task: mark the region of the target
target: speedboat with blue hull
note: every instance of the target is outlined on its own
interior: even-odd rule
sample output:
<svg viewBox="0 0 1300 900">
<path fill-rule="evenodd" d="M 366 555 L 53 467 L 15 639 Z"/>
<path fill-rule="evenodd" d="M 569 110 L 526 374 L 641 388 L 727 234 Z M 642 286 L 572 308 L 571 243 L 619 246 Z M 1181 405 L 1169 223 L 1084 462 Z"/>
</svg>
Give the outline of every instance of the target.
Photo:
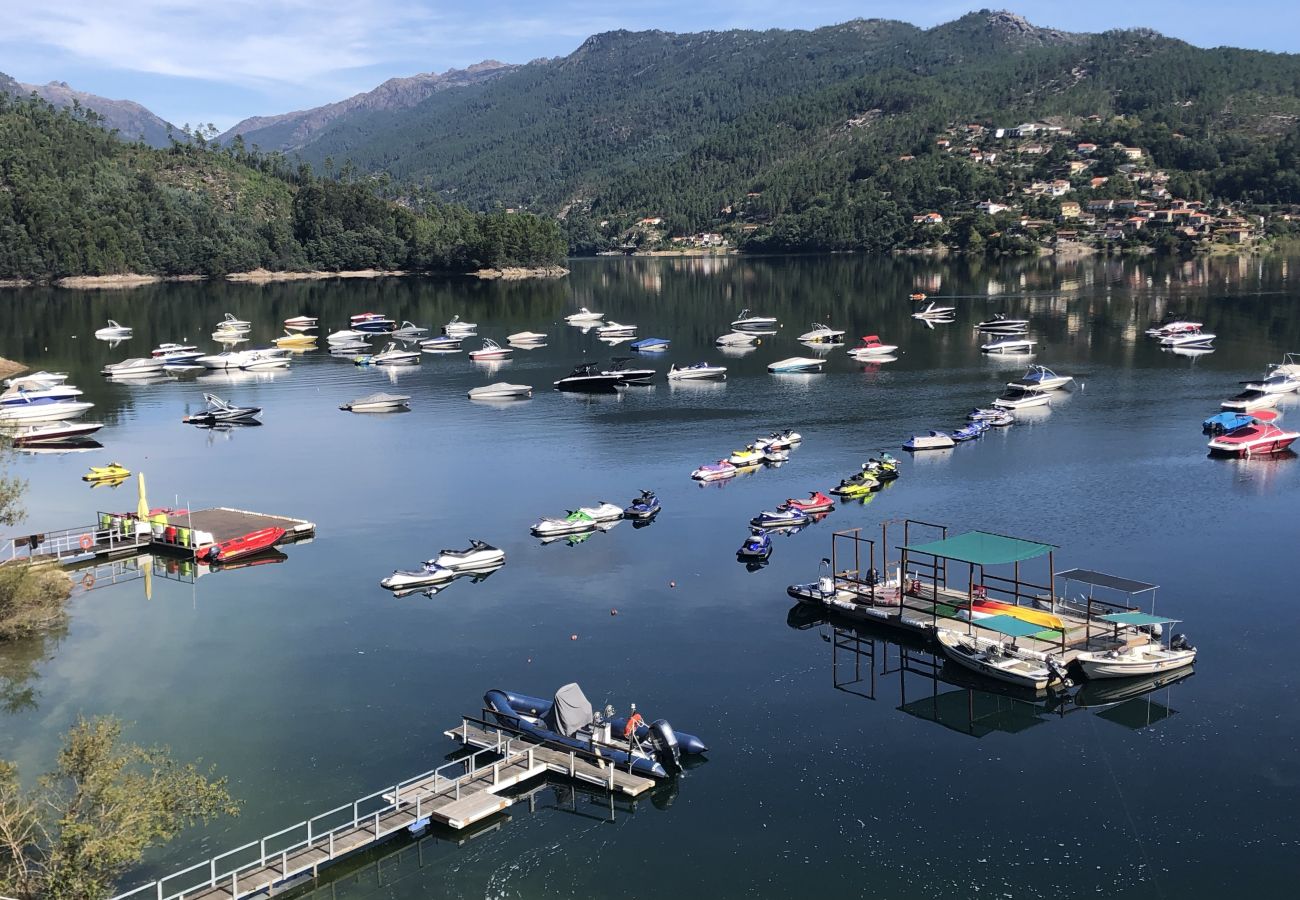
<svg viewBox="0 0 1300 900">
<path fill-rule="evenodd" d="M 606 761 L 640 775 L 662 778 L 682 768 L 681 755 L 700 755 L 707 751 L 706 745 L 697 736 L 675 731 L 664 718 L 647 723 L 633 704 L 629 717 L 617 716 L 610 705 L 603 711 L 595 711 L 577 683 L 571 683 L 560 688 L 551 701 L 503 690 L 490 690 L 484 696 L 484 707 L 501 724 L 549 746 L 569 750 Z"/>
<path fill-rule="evenodd" d="M 765 561 L 770 557 L 773 547 L 771 537 L 764 529 L 751 527 L 751 533 L 745 540 L 737 552 L 738 560 L 747 562 L 754 561 Z"/>
<path fill-rule="evenodd" d="M 623 510 L 623 516 L 628 519 L 639 520 L 648 520 L 656 516 L 661 508 L 660 502 L 655 493 L 649 490 L 642 490 L 639 497 L 633 500 L 631 504 Z"/>
</svg>

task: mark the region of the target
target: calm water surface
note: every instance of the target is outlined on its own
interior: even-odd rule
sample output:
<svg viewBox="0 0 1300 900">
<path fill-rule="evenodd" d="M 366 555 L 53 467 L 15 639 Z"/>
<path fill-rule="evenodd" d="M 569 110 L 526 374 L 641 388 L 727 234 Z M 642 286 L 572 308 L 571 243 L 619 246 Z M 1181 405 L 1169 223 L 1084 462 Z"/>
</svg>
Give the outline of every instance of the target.
<svg viewBox="0 0 1300 900">
<path fill-rule="evenodd" d="M 1294 698 L 1300 460 L 1209 460 L 1198 423 L 1243 381 L 1300 346 L 1300 289 L 1291 259 L 983 265 L 848 258 L 580 262 L 563 282 L 504 284 L 411 280 L 271 286 L 177 285 L 117 293 L 13 292 L 0 295 L 0 355 L 68 372 L 97 405 L 103 451 L 18 456 L 13 468 L 32 485 L 20 533 L 86 523 L 95 510 L 134 508 L 134 485 L 93 491 L 78 479 L 88 465 L 115 460 L 147 474 L 153 504 L 238 507 L 307 518 L 319 524 L 315 541 L 285 548 L 285 562 L 179 580 L 100 582 L 74 596 L 67 633 L 0 650 L 0 754 L 31 774 L 50 767 L 61 735 L 78 714 L 115 713 L 132 723 L 131 738 L 216 763 L 245 805 L 243 816 L 188 833 L 150 858 L 128 883 L 184 866 L 436 765 L 455 747 L 441 735 L 495 686 L 544 695 L 575 679 L 595 702 L 630 702 L 708 740 L 709 760 L 637 804 L 546 786 L 472 838 L 395 842 L 330 874 L 314 897 L 600 897 L 631 889 L 698 897 L 796 896 L 975 897 L 1284 895 L 1300 875 L 1300 715 Z M 1057 568 L 1090 567 L 1160 584 L 1159 612 L 1180 617 L 1201 654 L 1194 677 L 1123 707 L 1018 703 L 957 677 L 908 673 L 927 657 L 880 634 L 841 632 L 792 608 L 784 586 L 815 577 L 833 530 L 911 517 L 1057 543 Z M 106 384 L 98 368 L 172 339 L 201 343 L 225 311 L 255 321 L 254 339 L 271 340 L 283 318 L 309 312 L 331 329 L 366 309 L 436 327 L 457 313 L 497 340 L 516 330 L 549 331 L 551 342 L 490 372 L 460 355 L 433 357 L 403 373 L 365 370 L 317 351 L 277 375 L 188 377 L 155 385 Z M 895 485 L 778 544 L 769 566 L 751 573 L 733 559 L 750 516 L 791 496 L 830 487 L 880 447 L 893 450 L 915 430 L 953 427 L 1022 367 L 981 356 L 972 323 L 999 311 L 1030 317 L 1040 362 L 1079 376 L 1079 389 L 1045 414 L 950 453 L 907 460 Z M 559 395 L 548 388 L 576 362 L 617 354 L 561 320 L 582 304 L 674 342 L 652 365 L 714 360 L 730 367 L 726 384 L 632 388 L 612 398 Z M 434 597 L 391 598 L 377 579 L 473 536 L 505 547 L 508 565 L 481 583 L 458 582 Z M 648 529 L 624 524 L 576 545 L 540 545 L 526 530 L 539 517 L 605 499 L 624 504 L 642 487 L 659 491 L 665 511 Z M 816 320 L 902 345 L 899 361 L 866 369 L 834 350 L 824 376 L 782 378 L 765 374 L 768 361 L 808 352 L 793 339 Z M 706 489 L 689 481 L 689 471 L 776 427 L 795 426 L 806 438 L 787 465 Z M 1141 331 L 1169 311 L 1195 316 L 1220 335 L 1215 353 L 1193 359 L 1163 353 Z M 179 424 L 206 391 L 264 408 L 264 426 L 217 434 Z M 782 319 L 784 329 L 750 354 L 728 358 L 711 345 L 743 305 Z M 958 322 L 931 330 L 911 319 L 907 293 L 918 287 L 956 299 Z M 346 415 L 337 404 L 380 389 L 412 394 L 412 412 L 385 416 Z M 464 392 L 494 379 L 536 385 L 530 402 L 474 405 Z M 109 316 L 136 328 L 132 341 L 112 349 L 90 336 Z"/>
</svg>

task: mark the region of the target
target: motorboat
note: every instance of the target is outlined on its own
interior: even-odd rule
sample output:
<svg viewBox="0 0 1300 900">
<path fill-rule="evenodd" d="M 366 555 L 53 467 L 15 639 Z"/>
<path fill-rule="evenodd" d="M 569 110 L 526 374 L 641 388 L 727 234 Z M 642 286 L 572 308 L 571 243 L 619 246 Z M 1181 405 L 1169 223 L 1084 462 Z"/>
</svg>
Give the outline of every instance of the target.
<svg viewBox="0 0 1300 900">
<path fill-rule="evenodd" d="M 471 539 L 468 547 L 462 550 L 443 549 L 433 561 L 436 565 L 453 571 L 472 571 L 499 567 L 505 562 L 505 551 L 478 539 Z"/>
<path fill-rule="evenodd" d="M 206 426 L 234 423 L 246 423 L 253 422 L 261 411 L 259 407 L 237 407 L 212 394 L 206 393 L 202 395 L 207 407 L 201 412 L 186 416 L 182 419 L 182 423 Z"/>
<path fill-rule="evenodd" d="M 629 349 L 638 352 L 660 352 L 665 351 L 669 348 L 671 341 L 667 339 L 655 337 L 649 337 L 629 343 Z"/>
<path fill-rule="evenodd" d="M 612 321 L 600 326 L 596 330 L 598 337 L 629 337 L 635 334 L 637 330 L 637 326 L 633 325 L 627 325 Z"/>
<path fill-rule="evenodd" d="M 431 560 L 423 563 L 419 570 L 397 570 L 380 581 L 380 586 L 391 591 L 406 591 L 450 582 L 455 576 L 455 572 Z"/>
<path fill-rule="evenodd" d="M 392 394 L 380 392 L 362 397 L 339 406 L 340 410 L 355 412 L 387 412 L 409 409 L 410 396 Z"/>
<path fill-rule="evenodd" d="M 1059 375 L 1044 366 L 1038 365 L 1030 365 L 1025 374 L 1019 378 L 1007 383 L 1007 387 L 1014 390 L 1024 390 L 1053 391 L 1061 389 L 1073 381 L 1073 376 L 1067 376 Z"/>
<path fill-rule="evenodd" d="M 221 353 L 201 356 L 195 360 L 197 364 L 207 369 L 215 370 L 234 369 L 239 368 L 245 359 L 248 351 L 225 351 Z"/>
<path fill-rule="evenodd" d="M 1205 419 L 1202 424 L 1202 432 L 1216 435 L 1231 432 L 1243 427 L 1259 423 L 1268 423 L 1276 421 L 1280 414 L 1274 410 L 1261 410 L 1252 414 L 1227 411 L 1216 414 Z"/>
<path fill-rule="evenodd" d="M 846 334 L 845 330 L 834 329 L 826 325 L 814 322 L 811 326 L 811 330 L 799 336 L 798 341 L 805 343 L 842 343 Z"/>
<path fill-rule="evenodd" d="M 118 341 L 128 339 L 133 336 L 133 328 L 121 325 L 114 320 L 109 318 L 107 326 L 99 329 L 94 332 L 94 336 L 98 339 L 108 341 Z"/>
<path fill-rule="evenodd" d="M 239 365 L 240 369 L 248 371 L 258 371 L 287 368 L 291 365 L 290 351 L 286 348 L 259 348 L 243 351 Z"/>
<path fill-rule="evenodd" d="M 187 365 L 195 362 L 202 354 L 197 346 L 177 343 L 166 342 L 161 344 L 151 352 L 151 356 L 162 361 L 164 365 Z"/>
<path fill-rule="evenodd" d="M 944 628 L 936 628 L 935 636 L 948 658 L 968 669 L 997 680 L 1037 691 L 1046 689 L 1051 684 L 1064 680 L 1061 671 L 1047 662 L 1028 655 L 1011 644 L 990 641 L 963 634 Z"/>
<path fill-rule="evenodd" d="M 891 345 L 882 342 L 877 334 L 863 336 L 861 342 L 847 351 L 848 355 L 860 360 L 888 356 L 892 355 L 899 349 L 897 345 Z"/>
<path fill-rule="evenodd" d="M 756 440 L 753 445 L 759 449 L 789 449 L 803 442 L 802 435 L 789 428 L 779 431 L 772 431 L 767 437 Z"/>
<path fill-rule="evenodd" d="M 1188 320 L 1172 319 L 1146 330 L 1147 335 L 1154 337 L 1163 337 L 1173 335 L 1200 331 L 1203 327 L 1203 323 Z"/>
<path fill-rule="evenodd" d="M 226 313 L 221 321 L 219 321 L 215 327 L 218 332 L 226 332 L 245 333 L 251 330 L 252 323 L 248 321 L 239 319 L 230 313 Z"/>
<path fill-rule="evenodd" d="M 476 361 L 497 360 L 509 358 L 513 353 L 513 349 L 506 347 L 502 347 L 490 338 L 484 338 L 480 348 L 468 353 L 469 358 Z"/>
<path fill-rule="evenodd" d="M 791 498 L 786 500 L 784 506 L 790 508 L 797 509 L 805 513 L 814 514 L 828 512 L 834 510 L 834 502 L 830 497 L 819 491 L 812 491 L 807 498 Z"/>
<path fill-rule="evenodd" d="M 416 325 L 409 321 L 404 320 L 401 325 L 392 332 L 392 336 L 401 339 L 408 340 L 412 340 L 424 337 L 429 333 L 429 328 Z"/>
<path fill-rule="evenodd" d="M 44 389 L 63 384 L 68 380 L 68 373 L 54 373 L 42 370 L 37 372 L 14 376 L 3 381 L 5 388 L 31 390 Z"/>
<path fill-rule="evenodd" d="M 610 368 L 602 371 L 603 375 L 613 375 L 617 376 L 619 384 L 648 384 L 652 382 L 656 374 L 656 370 L 647 368 L 631 368 L 626 364 L 632 360 L 628 357 L 616 357 L 612 359 Z"/>
<path fill-rule="evenodd" d="M 492 400 L 525 399 L 532 396 L 533 390 L 532 385 L 513 384 L 505 382 L 500 382 L 469 389 L 468 398 L 472 400 Z"/>
<path fill-rule="evenodd" d="M 107 365 L 101 370 L 103 375 L 118 378 L 137 378 L 150 377 L 162 374 L 164 365 L 162 359 L 146 358 L 129 358 L 121 362 Z"/>
<path fill-rule="evenodd" d="M 421 355 L 419 351 L 399 347 L 391 341 L 381 352 L 373 354 L 370 358 L 370 364 L 377 366 L 408 365 L 420 364 Z"/>
<path fill-rule="evenodd" d="M 1167 647 L 1155 641 L 1146 644 L 1122 647 L 1103 651 L 1084 651 L 1077 654 L 1075 659 L 1084 675 L 1091 680 L 1148 676 L 1188 666 L 1195 662 L 1196 648 L 1188 645 L 1183 635 L 1174 635 Z"/>
<path fill-rule="evenodd" d="M 768 530 L 778 530 L 788 528 L 800 528 L 809 524 L 812 520 L 809 514 L 792 507 L 784 507 L 777 510 L 763 510 L 749 522 L 752 527 Z"/>
<path fill-rule="evenodd" d="M 317 328 L 318 318 L 304 315 L 289 318 L 284 320 L 283 324 L 288 331 L 295 332 L 303 332 Z"/>
<path fill-rule="evenodd" d="M 923 302 L 928 299 L 928 293 L 917 291 L 909 294 L 909 299 L 913 302 Z"/>
<path fill-rule="evenodd" d="M 953 448 L 956 443 L 951 436 L 944 432 L 932 430 L 926 435 L 916 435 L 903 443 L 903 449 L 910 451 L 921 451 Z"/>
<path fill-rule="evenodd" d="M 681 755 L 701 755 L 708 749 L 699 737 L 676 730 L 664 719 L 649 721 L 632 705 L 627 717 L 619 717 L 611 705 L 596 713 L 576 682 L 560 687 L 551 701 L 503 690 L 490 690 L 484 696 L 484 707 L 500 723 L 550 747 L 587 758 L 636 775 L 663 778 L 682 769 Z"/>
<path fill-rule="evenodd" d="M 1043 391 L 1035 390 L 1021 390 L 1023 391 L 1010 392 L 993 400 L 992 406 L 1006 410 L 1013 410 L 1024 409 L 1039 406 L 1050 405 L 1051 401 L 1050 395 Z"/>
<path fill-rule="evenodd" d="M 603 314 L 598 312 L 593 312 L 585 307 L 580 307 L 579 312 L 571 314 L 565 317 L 565 321 L 569 324 L 574 325 L 589 325 L 603 320 Z"/>
<path fill-rule="evenodd" d="M 1214 437 L 1207 445 L 1212 454 L 1236 457 L 1248 457 L 1272 455 L 1286 450 L 1300 436 L 1300 432 L 1285 430 L 1271 423 L 1257 422 Z"/>
<path fill-rule="evenodd" d="M 771 536 L 767 530 L 756 527 L 752 527 L 748 536 L 737 551 L 737 559 L 743 561 L 765 561 L 770 557 L 773 547 Z"/>
<path fill-rule="evenodd" d="M 83 415 L 95 405 L 91 402 L 70 400 L 38 399 L 24 398 L 19 402 L 0 403 L 0 425 L 9 425 L 17 423 L 48 422 L 60 422 L 77 418 Z"/>
<path fill-rule="evenodd" d="M 462 321 L 459 314 L 455 314 L 442 328 L 442 333 L 447 336 L 457 337 L 473 336 L 478 327 L 477 323 L 471 323 Z"/>
<path fill-rule="evenodd" d="M 37 424 L 29 425 L 14 434 L 12 438 L 14 447 L 20 447 L 74 441 L 84 438 L 99 431 L 103 427 L 103 423 L 78 423 L 67 421 L 60 421 L 49 424 Z"/>
<path fill-rule="evenodd" d="M 721 347 L 745 347 L 754 345 L 760 341 L 760 336 L 752 333 L 740 332 L 733 331 L 722 335 L 715 339 L 715 345 Z"/>
<path fill-rule="evenodd" d="M 734 466 L 741 467 L 758 465 L 765 461 L 765 451 L 757 449 L 752 443 L 745 448 L 732 451 L 727 460 Z"/>
<path fill-rule="evenodd" d="M 422 351 L 430 353 L 455 352 L 461 351 L 462 338 L 458 336 L 441 335 L 421 341 L 420 344 Z"/>
<path fill-rule="evenodd" d="M 1283 372 L 1276 371 L 1261 379 L 1242 383 L 1245 390 L 1252 390 L 1267 394 L 1283 394 L 1293 392 L 1300 388 L 1300 377 Z"/>
<path fill-rule="evenodd" d="M 1005 336 L 994 339 L 980 346 L 981 352 L 988 354 L 1031 354 L 1036 342 L 1030 339 L 1011 336 Z"/>
<path fill-rule="evenodd" d="M 554 383 L 555 388 L 562 391 L 607 392 L 613 391 L 621 382 L 618 375 L 602 372 L 596 363 L 584 363 L 576 366 L 570 374 Z"/>
<path fill-rule="evenodd" d="M 1275 407 L 1281 398 L 1282 394 L 1269 394 L 1252 390 L 1247 390 L 1221 402 L 1221 408 L 1228 411 L 1251 412 Z"/>
<path fill-rule="evenodd" d="M 275 339 L 274 343 L 280 348 L 303 349 L 314 348 L 317 338 L 315 335 L 303 333 L 296 333 L 286 330 L 285 334 Z"/>
<path fill-rule="evenodd" d="M 977 330 L 984 333 L 1007 334 L 1025 334 L 1028 330 L 1030 320 L 1009 318 L 1004 314 L 998 313 L 991 319 L 979 322 L 976 326 Z"/>
<path fill-rule="evenodd" d="M 658 515 L 661 508 L 660 502 L 655 492 L 643 489 L 638 496 L 623 511 L 623 516 L 628 519 L 642 521 L 651 519 Z"/>
<path fill-rule="evenodd" d="M 1285 374 L 1297 377 L 1300 377 L 1300 353 L 1285 353 L 1283 363 L 1271 364 L 1270 368 L 1276 373 Z"/>
<path fill-rule="evenodd" d="M 959 443 L 981 437 L 990 426 L 981 420 L 977 420 L 970 422 L 966 425 L 951 432 L 951 438 L 955 441 Z"/>
<path fill-rule="evenodd" d="M 726 378 L 726 367 L 712 365 L 706 362 L 702 362 L 688 366 L 679 367 L 675 363 L 670 367 L 667 377 L 670 381 L 711 379 L 720 380 Z"/>
<path fill-rule="evenodd" d="M 356 314 L 350 317 L 350 329 L 367 333 L 390 333 L 395 330 L 396 324 L 394 320 L 382 314 L 371 312 Z"/>
<path fill-rule="evenodd" d="M 55 402 L 69 400 L 83 395 L 83 391 L 73 386 L 67 385 L 55 385 L 47 387 L 28 390 L 22 388 L 10 389 L 0 396 L 0 406 L 11 405 L 29 404 L 34 401 Z"/>
<path fill-rule="evenodd" d="M 1215 334 L 1197 329 L 1193 330 L 1165 335 L 1160 338 L 1160 346 L 1165 347 L 1175 348 L 1198 347 L 1205 347 L 1211 344 L 1216 338 Z"/>
<path fill-rule="evenodd" d="M 956 312 L 955 307 L 939 306 L 931 301 L 926 307 L 912 314 L 913 318 L 920 320 L 935 322 L 942 322 L 955 318 Z"/>
<path fill-rule="evenodd" d="M 130 476 L 132 472 L 119 463 L 111 462 L 104 466 L 92 466 L 87 473 L 81 479 L 88 482 L 107 481 L 120 481 Z"/>
<path fill-rule="evenodd" d="M 544 517 L 536 523 L 530 529 L 534 535 L 544 537 L 565 535 L 591 531 L 597 528 L 599 523 L 588 514 L 580 510 L 570 511 L 564 518 Z"/>
<path fill-rule="evenodd" d="M 732 331 L 747 331 L 754 332 L 773 331 L 779 327 L 779 321 L 774 317 L 768 317 L 755 315 L 748 309 L 743 309 L 736 320 L 731 322 Z"/>
<path fill-rule="evenodd" d="M 826 360 L 804 357 L 790 357 L 772 363 L 767 366 L 767 372 L 775 374 L 800 373 L 820 372 L 825 365 Z"/>
<path fill-rule="evenodd" d="M 370 337 L 370 333 L 353 329 L 344 329 L 329 334 L 326 339 L 327 343 L 331 345 L 347 344 L 354 343 L 358 341 L 364 341 Z"/>
<path fill-rule="evenodd" d="M 524 331 L 509 335 L 507 339 L 509 343 L 521 345 L 534 345 L 546 343 L 547 338 L 547 334 L 528 331 Z"/>
<path fill-rule="evenodd" d="M 691 472 L 691 478 L 698 481 L 706 482 L 729 479 L 735 477 L 738 472 L 737 467 L 725 459 L 720 459 L 716 463 L 706 464 L 699 467 Z"/>
</svg>

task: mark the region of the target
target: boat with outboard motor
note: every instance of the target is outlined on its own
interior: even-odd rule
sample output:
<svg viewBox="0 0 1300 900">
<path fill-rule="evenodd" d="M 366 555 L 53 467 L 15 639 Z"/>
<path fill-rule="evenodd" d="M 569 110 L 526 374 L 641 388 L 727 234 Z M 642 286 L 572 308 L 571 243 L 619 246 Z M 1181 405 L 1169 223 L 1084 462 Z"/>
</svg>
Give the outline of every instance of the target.
<svg viewBox="0 0 1300 900">
<path fill-rule="evenodd" d="M 696 481 L 707 482 L 729 479 L 735 477 L 738 472 L 738 468 L 726 459 L 721 459 L 714 463 L 703 465 L 692 471 L 690 477 Z"/>
<path fill-rule="evenodd" d="M 603 314 L 598 312 L 593 312 L 585 307 L 580 307 L 579 311 L 565 317 L 566 323 L 573 325 L 591 325 L 603 319 Z"/>
<path fill-rule="evenodd" d="M 380 586 L 392 591 L 406 591 L 444 583 L 454 579 L 456 572 L 438 564 L 433 559 L 423 563 L 419 570 L 396 570 L 379 582 Z"/>
<path fill-rule="evenodd" d="M 624 385 L 633 384 L 642 385 L 651 383 L 657 373 L 654 369 L 644 368 L 632 368 L 627 365 L 633 359 L 629 357 L 613 357 L 609 368 L 601 371 L 603 375 L 615 375 L 618 379 L 618 383 Z"/>
<path fill-rule="evenodd" d="M 1004 313 L 996 313 L 992 319 L 979 322 L 975 327 L 980 332 L 991 334 L 1005 334 L 1010 335 L 1027 333 L 1029 325 L 1029 320 L 1008 318 Z"/>
<path fill-rule="evenodd" d="M 502 347 L 495 341 L 489 338 L 483 338 L 481 347 L 468 353 L 470 360 L 478 361 L 500 360 L 508 358 L 513 355 L 513 349 L 508 347 Z"/>
<path fill-rule="evenodd" d="M 98 339 L 108 341 L 118 341 L 128 339 L 133 336 L 133 328 L 121 325 L 114 320 L 109 318 L 107 326 L 99 329 L 94 332 L 94 336 Z"/>
<path fill-rule="evenodd" d="M 618 716 L 612 705 L 597 713 L 576 683 L 570 683 L 557 690 L 552 701 L 503 690 L 490 690 L 484 696 L 484 707 L 500 724 L 553 748 L 572 752 L 638 775 L 663 778 L 682 769 L 681 755 L 702 755 L 709 749 L 698 736 L 676 731 L 664 718 L 647 722 L 633 703 L 627 717 Z"/>
<path fill-rule="evenodd" d="M 931 450 L 948 449 L 954 447 L 956 443 L 951 436 L 944 432 L 935 430 L 931 430 L 927 435 L 915 435 L 902 444 L 903 449 L 914 452 Z"/>
<path fill-rule="evenodd" d="M 1066 376 L 1057 374 L 1045 366 L 1035 364 L 1029 366 L 1025 374 L 1019 378 L 1007 383 L 1007 387 L 1014 390 L 1026 390 L 1053 391 L 1062 389 L 1075 380 L 1072 376 Z"/>
<path fill-rule="evenodd" d="M 775 317 L 753 315 L 747 307 L 741 311 L 736 320 L 729 323 L 733 331 L 747 331 L 761 333 L 767 331 L 774 331 L 781 326 Z"/>
<path fill-rule="evenodd" d="M 499 567 L 505 562 L 505 551 L 478 539 L 471 539 L 468 547 L 462 550 L 443 549 L 432 562 L 438 566 L 456 572 L 466 572 Z"/>
<path fill-rule="evenodd" d="M 1210 416 L 1202 422 L 1202 429 L 1204 433 L 1216 435 L 1231 432 L 1243 427 L 1258 423 L 1267 423 L 1274 422 L 1280 417 L 1280 413 L 1275 410 L 1261 410 L 1250 414 L 1226 411 Z"/>
<path fill-rule="evenodd" d="M 773 547 L 771 536 L 769 532 L 763 528 L 751 527 L 750 534 L 744 541 L 737 551 L 738 560 L 748 562 L 765 561 L 770 557 Z"/>
<path fill-rule="evenodd" d="M 630 349 L 636 352 L 644 353 L 648 352 L 652 353 L 665 351 L 670 347 L 671 341 L 668 339 L 656 337 L 648 337 L 633 342 L 628 345 Z"/>
<path fill-rule="evenodd" d="M 1213 437 L 1207 445 L 1211 453 L 1215 455 L 1238 457 L 1266 456 L 1283 452 L 1300 437 L 1300 432 L 1285 430 L 1269 422 L 1261 422 L 1257 421 Z"/>
<path fill-rule="evenodd" d="M 409 409 L 410 395 L 399 395 L 380 392 L 363 397 L 340 405 L 339 410 L 359 413 L 364 412 L 388 412 Z"/>
<path fill-rule="evenodd" d="M 827 325 L 814 322 L 811 326 L 811 330 L 802 334 L 798 338 L 799 342 L 810 343 L 843 343 L 846 334 L 845 330 L 831 328 Z"/>
<path fill-rule="evenodd" d="M 980 346 L 981 352 L 988 354 L 1017 355 L 1024 355 L 1032 353 L 1036 342 L 1030 339 L 1013 336 L 1004 336 L 995 338 Z"/>
<path fill-rule="evenodd" d="M 232 423 L 248 423 L 257 421 L 255 417 L 262 411 L 257 407 L 237 407 L 213 394 L 204 393 L 203 398 L 207 407 L 201 412 L 185 416 L 182 420 L 183 423 L 204 426 Z"/>
<path fill-rule="evenodd" d="M 860 343 L 847 351 L 848 355 L 858 360 L 867 360 L 892 355 L 899 349 L 897 345 L 891 345 L 882 342 L 877 334 L 863 336 Z"/>
<path fill-rule="evenodd" d="M 532 385 L 513 384 L 505 382 L 499 382 L 474 388 L 468 390 L 468 398 L 472 400 L 506 400 L 525 399 L 532 396 L 533 390 Z"/>
<path fill-rule="evenodd" d="M 12 442 L 15 447 L 23 447 L 75 441 L 85 438 L 103 428 L 103 423 L 79 423 L 68 421 L 59 421 L 52 423 L 46 423 L 28 425 L 12 435 Z"/>
<path fill-rule="evenodd" d="M 544 517 L 532 525 L 530 529 L 533 534 L 540 537 L 547 537 L 581 533 L 596 529 L 599 523 L 587 513 L 580 509 L 567 512 L 566 517 Z"/>
<path fill-rule="evenodd" d="M 807 498 L 788 498 L 783 505 L 810 514 L 822 513 L 834 510 L 835 506 L 834 501 L 828 496 L 820 491 L 813 490 Z"/>
<path fill-rule="evenodd" d="M 613 392 L 621 383 L 619 375 L 602 372 L 598 364 L 594 363 L 579 363 L 569 375 L 553 383 L 556 390 L 564 391 L 597 392 Z"/>
<path fill-rule="evenodd" d="M 1027 652 L 1011 644 L 983 639 L 944 628 L 935 628 L 934 635 L 947 657 L 962 666 L 990 678 L 1038 691 L 1046 689 L 1049 685 L 1066 681 L 1064 672 L 1049 658 Z"/>
<path fill-rule="evenodd" d="M 1158 674 L 1192 665 L 1196 657 L 1196 648 L 1188 644 L 1184 634 L 1172 635 L 1168 647 L 1156 641 L 1134 646 L 1125 646 L 1103 651 L 1082 651 L 1076 655 L 1075 660 L 1083 674 L 1090 680 L 1138 677 Z M 1176 620 L 1161 620 L 1167 624 Z"/>
<path fill-rule="evenodd" d="M 804 357 L 790 357 L 772 363 L 767 366 L 767 372 L 775 374 L 806 373 L 820 372 L 826 364 L 826 360 Z"/>
<path fill-rule="evenodd" d="M 667 374 L 668 380 L 726 380 L 727 367 L 712 365 L 703 361 L 692 365 L 684 366 L 672 365 Z"/>
<path fill-rule="evenodd" d="M 642 489 L 639 496 L 634 499 L 623 511 L 623 517 L 628 519 L 644 521 L 654 518 L 660 511 L 661 505 L 656 493 L 650 490 Z"/>
</svg>

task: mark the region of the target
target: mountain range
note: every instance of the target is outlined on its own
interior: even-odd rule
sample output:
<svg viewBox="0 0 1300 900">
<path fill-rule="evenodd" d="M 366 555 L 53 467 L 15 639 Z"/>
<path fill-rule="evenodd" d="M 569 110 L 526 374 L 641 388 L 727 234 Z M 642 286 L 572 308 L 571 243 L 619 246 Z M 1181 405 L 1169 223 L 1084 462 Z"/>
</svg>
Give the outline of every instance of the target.
<svg viewBox="0 0 1300 900">
<path fill-rule="evenodd" d="M 169 141 L 168 133 L 174 130 L 170 124 L 140 104 L 129 100 L 115 100 L 76 90 L 65 82 L 53 81 L 43 85 L 23 84 L 0 71 L 0 91 L 15 96 L 28 96 L 35 94 L 57 108 L 70 108 L 77 104 L 98 114 L 104 127 L 117 130 L 124 139 L 140 140 L 154 147 L 165 147 Z"/>
</svg>

